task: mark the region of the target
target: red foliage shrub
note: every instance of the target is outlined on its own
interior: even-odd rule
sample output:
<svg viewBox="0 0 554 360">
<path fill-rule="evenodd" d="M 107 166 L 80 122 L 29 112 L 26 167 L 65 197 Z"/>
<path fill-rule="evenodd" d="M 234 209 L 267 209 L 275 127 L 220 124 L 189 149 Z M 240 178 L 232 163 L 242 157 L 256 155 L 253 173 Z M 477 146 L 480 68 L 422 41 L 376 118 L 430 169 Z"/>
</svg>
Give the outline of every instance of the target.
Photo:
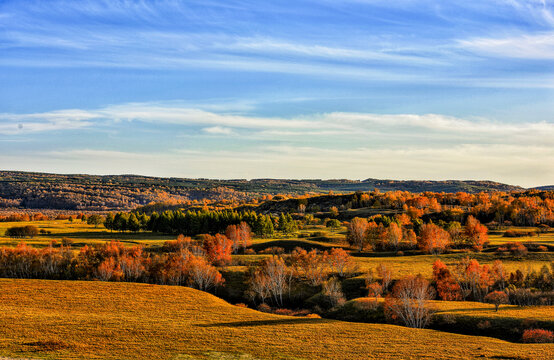
<svg viewBox="0 0 554 360">
<path fill-rule="evenodd" d="M 523 332 L 522 341 L 526 343 L 554 343 L 554 334 L 552 331 L 541 329 L 528 329 Z"/>
</svg>

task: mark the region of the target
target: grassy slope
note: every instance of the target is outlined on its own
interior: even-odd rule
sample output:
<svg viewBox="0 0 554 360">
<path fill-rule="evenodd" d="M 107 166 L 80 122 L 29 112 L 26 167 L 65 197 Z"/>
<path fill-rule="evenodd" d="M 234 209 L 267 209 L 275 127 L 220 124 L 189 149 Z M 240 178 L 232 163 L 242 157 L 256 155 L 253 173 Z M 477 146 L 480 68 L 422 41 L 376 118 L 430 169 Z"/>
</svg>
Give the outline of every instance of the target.
<svg viewBox="0 0 554 360">
<path fill-rule="evenodd" d="M 515 344 L 489 338 L 466 336 L 427 330 L 417 330 L 389 325 L 352 323 L 328 320 L 278 316 L 232 306 L 214 296 L 188 288 L 124 283 L 79 282 L 25 280 L 0 280 L 0 355 L 22 357 L 68 359 L 150 359 L 239 358 L 237 354 L 243 354 L 243 359 L 251 359 L 244 353 L 258 358 L 337 359 L 381 358 L 442 358 L 509 357 L 542 359 L 554 357 L 554 346 Z M 227 357 L 231 353 L 237 357 Z"/>
<path fill-rule="evenodd" d="M 448 314 L 458 316 L 463 316 L 484 319 L 508 319 L 531 320 L 550 323 L 554 328 L 554 320 L 553 316 L 554 310 L 552 306 L 537 306 L 521 307 L 513 305 L 501 305 L 496 313 L 494 309 L 494 305 L 485 303 L 466 301 L 442 301 L 434 300 L 430 302 L 430 308 L 437 314 Z M 361 305 L 375 301 L 375 298 L 358 298 L 350 301 Z M 383 302 L 384 298 L 379 298 L 378 301 Z"/>
</svg>

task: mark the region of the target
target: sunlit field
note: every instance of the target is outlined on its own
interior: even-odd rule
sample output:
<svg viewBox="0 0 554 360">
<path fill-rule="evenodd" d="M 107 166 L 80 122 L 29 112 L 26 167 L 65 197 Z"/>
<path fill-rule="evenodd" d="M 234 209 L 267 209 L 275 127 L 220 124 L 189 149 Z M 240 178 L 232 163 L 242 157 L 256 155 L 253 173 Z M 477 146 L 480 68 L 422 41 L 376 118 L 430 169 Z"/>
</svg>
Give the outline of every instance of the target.
<svg viewBox="0 0 554 360">
<path fill-rule="evenodd" d="M 67 220 L 50 220 L 48 221 L 10 222 L 0 222 L 0 246 L 13 246 L 24 240 L 29 245 L 39 247 L 46 246 L 52 241 L 60 242 L 64 238 L 68 238 L 72 240 L 75 247 L 93 244 L 103 243 L 107 241 L 115 240 L 130 245 L 160 245 L 167 240 L 174 239 L 176 236 L 156 234 L 148 232 L 112 232 L 106 229 L 101 225 L 96 226 L 87 224 L 79 220 L 75 220 L 71 222 Z M 5 230 L 10 227 L 17 226 L 25 226 L 28 225 L 34 225 L 40 230 L 47 232 L 46 234 L 41 234 L 32 238 L 16 239 L 4 236 Z"/>
<path fill-rule="evenodd" d="M 5 356 L 53 359 L 302 359 L 419 358 L 436 359 L 499 358 L 546 359 L 554 356 L 552 345 L 515 344 L 492 338 L 460 335 L 430 330 L 419 330 L 391 325 L 354 323 L 305 317 L 291 317 L 268 314 L 231 305 L 216 297 L 190 288 L 127 283 L 27 280 L 0 280 L 0 354 Z"/>
</svg>

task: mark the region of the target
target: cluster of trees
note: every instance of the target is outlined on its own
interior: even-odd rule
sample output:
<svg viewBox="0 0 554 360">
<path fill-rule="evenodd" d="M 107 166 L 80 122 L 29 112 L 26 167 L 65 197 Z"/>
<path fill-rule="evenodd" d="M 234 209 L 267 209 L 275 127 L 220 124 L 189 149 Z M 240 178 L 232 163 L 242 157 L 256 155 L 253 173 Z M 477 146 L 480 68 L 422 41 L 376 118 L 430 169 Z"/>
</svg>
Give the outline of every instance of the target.
<svg viewBox="0 0 554 360">
<path fill-rule="evenodd" d="M 107 214 L 103 222 L 105 228 L 109 230 L 122 231 L 128 231 L 137 232 L 143 230 L 148 230 L 149 220 L 150 220 L 148 216 L 144 214 L 137 215 L 134 213 L 117 212 L 115 216 L 111 213 Z"/>
<path fill-rule="evenodd" d="M 457 222 L 446 223 L 444 228 L 431 222 L 426 224 L 417 221 L 413 222 L 403 213 L 394 217 L 392 221 L 383 222 L 381 217 L 374 217 L 369 219 L 361 218 L 354 218 L 347 224 L 347 241 L 359 251 L 366 249 L 377 250 L 394 250 L 419 248 L 429 253 L 441 253 L 451 246 L 468 247 L 478 251 L 482 250 L 488 241 L 488 229 L 472 216 L 468 217 L 464 226 Z"/>
<path fill-rule="evenodd" d="M 183 234 L 189 236 L 201 234 L 208 234 L 223 233 L 231 225 L 236 225 L 244 222 L 252 229 L 255 234 L 261 237 L 272 236 L 276 230 L 286 234 L 298 231 L 297 221 L 292 218 L 291 214 L 281 214 L 278 218 L 270 215 L 259 214 L 253 211 L 239 212 L 230 210 L 220 211 L 211 211 L 207 210 L 195 211 L 167 210 L 160 214 L 154 212 L 149 216 L 144 213 L 129 213 L 119 212 L 115 214 L 108 213 L 104 221 L 104 225 L 107 229 L 119 231 L 150 231 L 171 234 Z"/>
<path fill-rule="evenodd" d="M 467 300 L 492 302 L 497 306 L 502 303 L 510 303 L 518 305 L 527 305 L 550 304 L 554 303 L 554 262 L 550 269 L 545 265 L 538 271 L 530 271 L 525 274 L 520 270 L 508 274 L 500 260 L 496 260 L 492 265 L 480 265 L 476 259 L 464 258 L 458 262 L 454 268 L 449 268 L 440 260 L 436 260 L 433 266 L 433 281 L 439 297 L 443 300 L 453 301 L 458 300 Z"/>
<path fill-rule="evenodd" d="M 334 248 L 329 251 L 321 252 L 315 249 L 308 251 L 297 247 L 289 256 L 275 255 L 265 260 L 258 266 L 251 270 L 248 293 L 252 301 L 260 301 L 264 303 L 270 300 L 274 305 L 283 306 L 286 296 L 290 296 L 290 290 L 300 283 L 306 283 L 313 287 L 321 286 L 326 289 L 328 294 L 341 294 L 340 284 L 333 280 L 334 277 L 343 278 L 352 276 L 358 272 L 357 267 L 348 253 L 343 248 Z M 333 297 L 334 299 L 341 298 L 342 295 Z M 331 304 L 337 301 L 330 301 Z"/>
<path fill-rule="evenodd" d="M 176 251 L 158 255 L 149 254 L 143 251 L 142 247 L 127 247 L 118 242 L 111 242 L 96 246 L 85 246 L 78 252 L 74 252 L 70 247 L 60 246 L 55 248 L 52 244 L 46 248 L 38 249 L 22 243 L 14 248 L 4 247 L 0 248 L 0 277 L 17 278 L 33 278 L 79 280 L 128 281 L 191 286 L 205 291 L 224 284 L 222 276 L 203 254 L 194 254 L 191 247 L 192 241 L 181 238 L 179 246 L 173 247 Z"/>
</svg>

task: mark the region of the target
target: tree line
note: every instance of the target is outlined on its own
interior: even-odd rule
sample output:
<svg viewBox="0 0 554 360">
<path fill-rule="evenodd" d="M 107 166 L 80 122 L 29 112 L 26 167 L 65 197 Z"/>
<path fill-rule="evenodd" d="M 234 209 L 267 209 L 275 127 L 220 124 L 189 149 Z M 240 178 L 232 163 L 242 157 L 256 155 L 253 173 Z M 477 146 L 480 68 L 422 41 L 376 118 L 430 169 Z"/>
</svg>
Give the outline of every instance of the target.
<svg viewBox="0 0 554 360">
<path fill-rule="evenodd" d="M 257 236 L 264 237 L 271 236 L 277 230 L 283 233 L 292 233 L 298 229 L 297 223 L 290 214 L 282 214 L 278 217 L 270 215 L 259 214 L 253 211 L 239 212 L 230 210 L 222 211 L 194 211 L 168 210 L 159 214 L 155 212 L 149 216 L 145 214 L 119 212 L 115 214 L 108 213 L 104 221 L 104 225 L 108 230 L 123 231 L 149 231 L 170 234 L 183 234 L 189 236 L 201 234 L 208 234 L 223 233 L 231 225 L 235 225 L 245 222 Z"/>
</svg>

